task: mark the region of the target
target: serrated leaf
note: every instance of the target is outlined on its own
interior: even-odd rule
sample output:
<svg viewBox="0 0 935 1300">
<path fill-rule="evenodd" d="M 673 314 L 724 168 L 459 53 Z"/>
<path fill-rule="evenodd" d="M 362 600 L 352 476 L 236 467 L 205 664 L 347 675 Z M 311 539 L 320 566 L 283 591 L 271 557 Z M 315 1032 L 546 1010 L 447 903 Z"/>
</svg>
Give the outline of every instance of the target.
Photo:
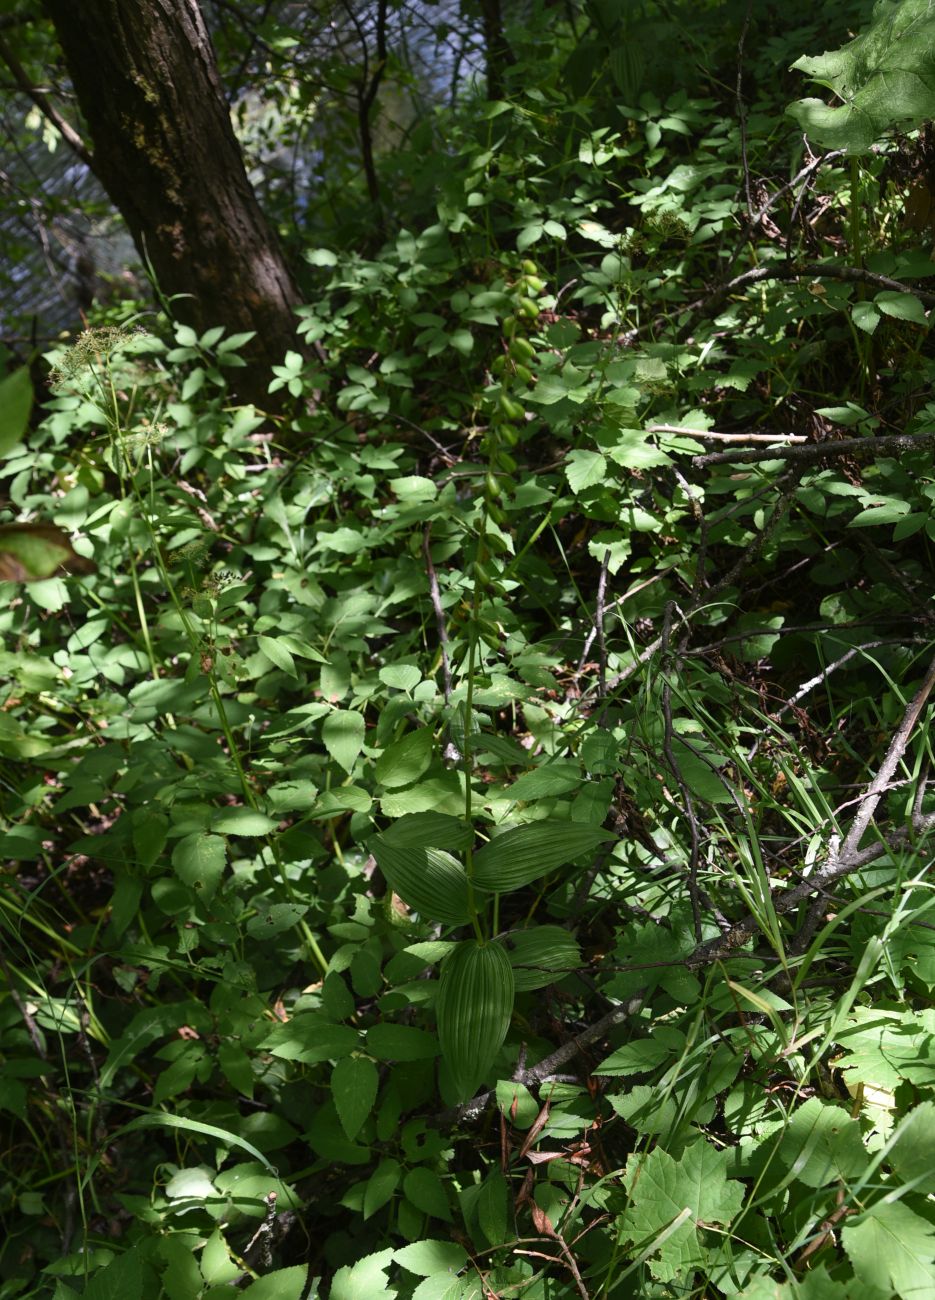
<svg viewBox="0 0 935 1300">
<path fill-rule="evenodd" d="M 570 487 L 576 495 L 586 489 L 601 484 L 607 478 L 607 465 L 605 457 L 601 453 L 582 450 L 571 451 L 566 461 L 565 474 Z"/>
<path fill-rule="evenodd" d="M 423 727 L 406 735 L 385 749 L 375 764 L 375 774 L 377 781 L 388 788 L 407 786 L 418 779 L 428 768 L 432 762 L 433 734 L 431 727 Z"/>
<path fill-rule="evenodd" d="M 365 1056 L 347 1056 L 338 1061 L 332 1070 L 331 1081 L 332 1097 L 343 1129 L 348 1139 L 353 1140 L 359 1132 L 372 1109 L 378 1091 L 379 1077 L 375 1064 Z"/>
<path fill-rule="evenodd" d="M 180 880 L 200 894 L 204 900 L 211 900 L 222 877 L 226 861 L 226 843 L 222 837 L 205 832 L 199 832 L 185 837 L 178 842 L 172 854 L 173 869 Z"/>
<path fill-rule="evenodd" d="M 381 681 L 392 688 L 407 691 L 411 691 L 422 679 L 422 674 L 419 668 L 410 664 L 399 664 L 395 665 L 388 665 L 380 669 L 378 674 Z M 393 485 L 395 490 L 401 480 L 395 480 Z M 424 480 L 434 489 L 435 485 L 429 480 Z"/>
<path fill-rule="evenodd" d="M 553 983 L 582 964 L 578 943 L 570 932 L 554 925 L 544 925 L 511 932 L 501 937 L 514 973 L 516 991 L 535 990 Z"/>
<path fill-rule="evenodd" d="M 908 129 L 935 115 L 935 65 L 930 54 L 935 44 L 935 14 L 928 0 L 903 0 L 899 3 L 875 6 L 872 24 L 855 39 L 840 48 L 814 57 L 801 57 L 792 66 L 830 89 L 842 102 L 842 107 L 830 108 L 817 98 L 802 99 L 787 109 L 815 143 L 826 149 L 844 149 L 853 154 L 867 151 L 876 140 L 894 128 Z"/>
<path fill-rule="evenodd" d="M 868 334 L 873 334 L 880 322 L 880 314 L 870 302 L 862 301 L 854 303 L 851 309 L 851 314 L 855 325 Z"/>
<path fill-rule="evenodd" d="M 400 1181 L 402 1172 L 398 1161 L 392 1158 L 386 1158 L 379 1163 L 371 1175 L 364 1193 L 363 1214 L 364 1219 L 369 1218 L 387 1203 L 395 1191 Z"/>
<path fill-rule="evenodd" d="M 439 1041 L 458 1099 L 464 1099 L 472 1095 L 477 1085 L 491 1066 L 508 1030 L 514 1002 L 514 977 L 506 952 L 499 944 L 468 940 L 458 945 L 442 966 L 436 1007 Z"/>
<path fill-rule="evenodd" d="M 462 865 L 447 852 L 433 848 L 402 847 L 383 836 L 377 836 L 372 843 L 372 851 L 386 879 L 400 898 L 426 918 L 455 925 L 466 923 L 470 917 L 468 882 Z"/>
<path fill-rule="evenodd" d="M 334 711 L 325 718 L 322 729 L 323 742 L 331 757 L 346 771 L 350 773 L 363 746 L 365 727 L 364 717 L 357 711 L 343 709 Z"/>
<path fill-rule="evenodd" d="M 279 639 L 263 635 L 257 635 L 257 643 L 259 648 L 266 657 L 278 668 L 293 677 L 297 677 L 297 672 L 293 655 L 287 646 Z"/>
<path fill-rule="evenodd" d="M 519 888 L 591 851 L 601 843 L 613 838 L 612 833 L 599 828 L 569 821 L 546 820 L 517 827 L 497 836 L 475 854 L 473 880 L 476 887 L 488 891 L 505 892 Z"/>
<path fill-rule="evenodd" d="M 841 1233 L 842 1244 L 858 1276 L 864 1283 L 879 1288 L 882 1294 L 890 1295 L 894 1291 L 901 1297 L 918 1297 L 935 1294 L 935 1225 L 921 1217 L 902 1201 L 890 1202 L 884 1201 L 872 1206 L 861 1215 L 859 1221 L 846 1220 Z"/>
<path fill-rule="evenodd" d="M 702 1140 L 693 1142 L 676 1160 L 658 1145 L 648 1153 L 640 1152 L 629 1157 L 626 1168 L 625 1183 L 631 1200 L 622 1217 L 621 1225 L 626 1238 L 635 1242 L 649 1242 L 669 1230 L 653 1261 L 653 1272 L 661 1281 L 670 1281 L 703 1266 L 705 1257 L 698 1233 L 698 1223 L 727 1224 L 740 1212 L 744 1195 L 743 1184 L 727 1179 L 728 1153 Z"/>
<path fill-rule="evenodd" d="M 874 299 L 874 305 L 884 314 L 894 318 L 904 320 L 923 325 L 928 323 L 923 304 L 916 296 L 910 293 L 886 290 L 877 294 Z M 935 108 L 935 100 L 932 107 Z"/>
<path fill-rule="evenodd" d="M 395 1252 L 394 1257 L 395 1261 L 408 1271 L 420 1276 L 425 1277 L 444 1272 L 456 1273 L 467 1265 L 468 1259 L 466 1251 L 456 1242 L 427 1239 L 403 1247 Z"/>
</svg>

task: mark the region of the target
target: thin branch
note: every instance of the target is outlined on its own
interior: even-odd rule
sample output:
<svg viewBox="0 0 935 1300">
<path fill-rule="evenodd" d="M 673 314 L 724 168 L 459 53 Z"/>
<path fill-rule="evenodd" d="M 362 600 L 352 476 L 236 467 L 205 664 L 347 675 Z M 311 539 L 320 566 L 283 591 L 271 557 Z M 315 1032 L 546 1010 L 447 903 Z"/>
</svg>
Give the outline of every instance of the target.
<svg viewBox="0 0 935 1300">
<path fill-rule="evenodd" d="M 935 440 L 935 430 L 912 434 L 896 434 L 879 437 L 866 437 L 814 442 L 799 446 L 780 446 L 767 450 L 753 449 L 708 453 L 692 457 L 693 467 L 700 468 L 721 463 L 744 464 L 783 459 L 788 461 L 805 462 L 819 460 L 827 456 L 845 456 L 870 452 L 875 455 L 907 451 Z"/>
<path fill-rule="evenodd" d="M 631 996 L 625 1005 L 615 1007 L 593 1025 L 564 1044 L 530 1069 L 518 1071 L 513 1081 L 529 1088 L 537 1087 L 574 1057 L 602 1038 L 613 1028 L 635 1014 L 640 1009 L 643 995 L 641 991 Z M 442 1127 L 476 1119 L 481 1115 L 495 1095 L 495 1090 L 489 1090 L 440 1114 L 432 1121 L 434 1126 Z"/>
<path fill-rule="evenodd" d="M 644 431 L 652 433 L 668 433 L 688 436 L 699 441 L 717 441 L 729 443 L 744 443 L 789 444 L 808 443 L 806 435 L 785 434 L 725 433 L 709 430 L 700 430 L 684 426 L 661 423 L 646 426 Z"/>
<path fill-rule="evenodd" d="M 877 773 L 861 798 L 861 805 L 840 848 L 832 853 L 825 864 L 792 888 L 772 895 L 772 906 L 777 915 L 785 914 L 841 878 L 868 865 L 886 852 L 905 844 L 913 834 L 923 834 L 935 827 L 935 813 L 913 819 L 911 824 L 881 836 L 876 842 L 861 848 L 860 843 L 897 766 L 903 757 L 914 727 L 935 685 L 935 658 L 932 659 L 922 683 L 906 710 Z M 757 919 L 749 913 L 723 935 L 698 946 L 683 960 L 690 969 L 721 959 L 750 939 L 759 929 Z"/>
<path fill-rule="evenodd" d="M 56 130 L 78 158 L 94 173 L 95 168 L 93 155 L 78 132 L 62 116 L 43 91 L 38 88 L 31 80 L 4 37 L 0 35 L 0 58 L 10 71 L 18 87 L 35 105 Z"/>
<path fill-rule="evenodd" d="M 717 309 L 728 296 L 754 284 L 770 280 L 795 281 L 804 278 L 815 280 L 827 279 L 856 283 L 867 283 L 882 289 L 912 294 L 928 306 L 935 306 L 935 295 L 891 278 L 859 267 L 840 266 L 824 263 L 808 263 L 797 265 L 783 261 L 753 268 L 716 287 L 707 294 L 680 308 L 681 312 L 691 313 L 704 309 L 709 314 Z"/>
<path fill-rule="evenodd" d="M 603 698 L 606 694 L 606 670 L 607 662 L 604 620 L 605 616 L 605 607 L 606 587 L 608 568 L 612 552 L 608 548 L 604 554 L 601 566 L 597 591 L 594 626 L 598 644 L 599 665 L 598 684 L 599 697 Z"/>
</svg>

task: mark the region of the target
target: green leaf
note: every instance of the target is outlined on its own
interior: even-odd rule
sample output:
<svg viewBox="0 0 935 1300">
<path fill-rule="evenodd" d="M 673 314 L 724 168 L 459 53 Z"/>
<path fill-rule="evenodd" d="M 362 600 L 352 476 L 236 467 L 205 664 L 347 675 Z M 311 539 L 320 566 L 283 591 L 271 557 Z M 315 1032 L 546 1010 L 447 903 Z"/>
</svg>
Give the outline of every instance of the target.
<svg viewBox="0 0 935 1300">
<path fill-rule="evenodd" d="M 620 1220 L 624 1237 L 633 1242 L 648 1243 L 664 1233 L 669 1233 L 654 1255 L 653 1272 L 661 1281 L 671 1281 L 703 1266 L 705 1257 L 698 1233 L 698 1223 L 728 1225 L 743 1205 L 744 1189 L 741 1183 L 727 1180 L 729 1153 L 701 1140 L 688 1145 L 677 1160 L 660 1146 L 629 1156 L 624 1182 L 631 1200 Z"/>
<path fill-rule="evenodd" d="M 399 1184 L 402 1172 L 398 1161 L 392 1158 L 385 1158 L 379 1163 L 368 1181 L 363 1200 L 363 1219 L 369 1218 L 388 1202 Z"/>
<path fill-rule="evenodd" d="M 211 829 L 223 835 L 254 837 L 264 836 L 277 828 L 277 821 L 265 814 L 246 807 L 230 807 L 216 810 L 212 816 Z"/>
<path fill-rule="evenodd" d="M 94 1274 L 83 1293 L 85 1300 L 143 1300 L 143 1269 L 139 1252 L 134 1246 L 119 1255 L 103 1269 Z"/>
<path fill-rule="evenodd" d="M 588 488 L 602 484 L 607 476 L 607 461 L 601 453 L 582 450 L 577 450 L 570 453 L 565 463 L 565 473 L 570 487 L 576 495 Z"/>
<path fill-rule="evenodd" d="M 863 1145 L 859 1121 L 852 1118 L 842 1106 L 816 1098 L 809 1098 L 792 1112 L 788 1119 L 777 1148 L 778 1159 L 807 1187 L 817 1188 L 842 1181 L 848 1185 L 869 1167 L 870 1158 Z"/>
<path fill-rule="evenodd" d="M 481 849 L 474 857 L 474 885 L 483 890 L 505 892 L 519 888 L 591 851 L 601 843 L 614 838 L 611 832 L 580 823 L 546 820 L 520 826 L 500 834 Z"/>
<path fill-rule="evenodd" d="M 388 788 L 406 786 L 418 779 L 428 768 L 432 762 L 433 734 L 431 727 L 423 727 L 406 735 L 402 739 L 387 747 L 375 764 L 375 774 L 377 781 Z"/>
<path fill-rule="evenodd" d="M 408 1271 L 422 1277 L 444 1272 L 457 1273 L 468 1264 L 467 1252 L 456 1242 L 427 1239 L 410 1244 L 396 1251 L 394 1255 L 395 1261 Z"/>
<path fill-rule="evenodd" d="M 20 442 L 27 431 L 34 398 L 33 387 L 28 366 L 22 366 L 5 376 L 0 382 L 0 457 L 4 456 Z"/>
<path fill-rule="evenodd" d="M 315 1064 L 349 1055 L 359 1047 L 360 1041 L 358 1031 L 349 1026 L 331 1024 L 312 1013 L 302 1012 L 287 1022 L 275 1025 L 257 1046 L 284 1060 L 294 1060 L 309 1064 Z"/>
<path fill-rule="evenodd" d="M 163 814 L 149 808 L 143 807 L 135 809 L 132 816 L 133 844 L 138 864 L 149 868 L 157 861 L 166 843 L 169 821 Z"/>
<path fill-rule="evenodd" d="M 325 718 L 322 729 L 322 737 L 326 748 L 333 759 L 350 774 L 363 746 L 365 730 L 365 722 L 361 713 L 350 710 L 335 710 Z"/>
<path fill-rule="evenodd" d="M 383 836 L 377 836 L 372 843 L 372 851 L 391 888 L 410 906 L 426 918 L 455 925 L 467 923 L 471 913 L 467 878 L 460 863 L 446 851 L 430 848 L 402 847 Z"/>
<path fill-rule="evenodd" d="M 246 931 L 252 937 L 260 940 L 273 938 L 296 926 L 308 910 L 307 905 L 288 903 L 274 903 L 263 906 L 259 914 L 247 920 Z"/>
<path fill-rule="evenodd" d="M 927 1219 L 921 1217 L 902 1201 L 890 1202 L 883 1201 L 865 1210 L 857 1222 L 847 1218 L 841 1232 L 842 1244 L 858 1276 L 864 1283 L 878 1288 L 883 1294 L 890 1295 L 895 1290 L 900 1297 L 918 1297 L 935 1294 L 935 1226 Z"/>
<path fill-rule="evenodd" d="M 582 784 L 582 772 L 579 763 L 561 762 L 549 762 L 519 777 L 504 793 L 510 799 L 517 802 L 529 802 L 542 798 L 548 798 L 568 793 Z"/>
<path fill-rule="evenodd" d="M 94 572 L 96 567 L 93 562 L 75 551 L 67 534 L 54 525 L 36 522 L 21 524 L 7 524 L 0 526 L 0 581 L 29 582 L 43 582 L 61 570 L 68 573 L 85 574 Z M 53 604 L 48 600 L 39 602 L 47 609 L 61 608 L 61 601 Z M 50 582 L 48 588 L 50 596 L 54 586 Z M 38 598 L 38 590 L 33 597 Z"/>
<path fill-rule="evenodd" d="M 930 1196 L 935 1190 L 935 1102 L 924 1101 L 914 1107 L 899 1125 L 890 1142 L 889 1153 L 890 1162 L 903 1182 L 916 1191 Z"/>
<path fill-rule="evenodd" d="M 454 852 L 466 849 L 472 845 L 474 840 L 473 830 L 460 818 L 446 814 L 431 812 L 420 812 L 402 816 L 382 833 L 382 839 L 398 847 L 425 848 L 438 848 Z"/>
<path fill-rule="evenodd" d="M 254 1280 L 244 1291 L 253 1300 L 300 1300 L 304 1293 L 308 1277 L 308 1269 L 305 1263 L 274 1270 Z M 231 1291 L 231 1285 L 226 1285 L 220 1294 L 228 1295 Z M 336 1293 L 332 1289 L 332 1298 Z M 382 1294 L 376 1291 L 375 1295 Z"/>
<path fill-rule="evenodd" d="M 409 692 L 422 680 L 422 674 L 419 668 L 410 664 L 399 664 L 397 665 L 388 665 L 380 669 L 379 674 L 380 680 L 389 687 Z M 401 480 L 395 480 L 393 486 L 396 491 Z M 423 480 L 429 483 L 434 490 L 434 487 L 430 480 Z"/>
<path fill-rule="evenodd" d="M 356 1137 L 373 1107 L 379 1084 L 377 1069 L 372 1061 L 362 1056 L 350 1056 L 340 1059 L 332 1070 L 331 1081 L 332 1097 L 345 1134 L 351 1141 Z"/>
<path fill-rule="evenodd" d="M 257 641 L 258 647 L 267 658 L 277 667 L 292 677 L 297 677 L 297 671 L 292 653 L 281 640 L 264 635 L 257 635 Z"/>
<path fill-rule="evenodd" d="M 886 290 L 877 294 L 874 299 L 875 306 L 885 315 L 923 325 L 928 323 L 923 304 L 916 296 L 910 293 Z M 933 35 L 935 35 L 935 26 L 933 26 Z M 935 109 L 935 100 L 933 100 L 933 109 Z"/>
<path fill-rule="evenodd" d="M 367 1031 L 366 1038 L 367 1049 L 380 1060 L 391 1061 L 413 1061 L 433 1058 L 438 1055 L 439 1048 L 434 1036 L 426 1031 L 413 1026 L 400 1025 L 389 1023 L 380 1023 L 370 1027 Z"/>
<path fill-rule="evenodd" d="M 514 975 L 516 991 L 535 990 L 553 983 L 582 964 L 581 954 L 577 942 L 570 932 L 554 925 L 543 925 L 510 932 L 500 938 L 507 952 Z"/>
<path fill-rule="evenodd" d="M 403 1184 L 403 1192 L 412 1205 L 426 1215 L 447 1221 L 451 1220 L 451 1213 L 444 1185 L 437 1173 L 423 1166 L 417 1166 L 406 1174 Z M 419 1269 L 406 1265 L 412 1272 L 419 1272 Z M 437 1271 L 434 1266 L 430 1271 Z"/>
<path fill-rule="evenodd" d="M 842 107 L 828 108 L 820 99 L 802 99 L 787 109 L 814 143 L 825 149 L 844 149 L 853 154 L 867 152 L 876 140 L 894 128 L 908 130 L 935 115 L 935 65 L 930 54 L 935 45 L 935 14 L 928 0 L 902 0 L 898 3 L 876 4 L 872 25 L 844 47 L 813 57 L 801 57 L 792 66 L 830 89 L 842 102 Z"/>
<path fill-rule="evenodd" d="M 506 952 L 500 944 L 469 940 L 460 944 L 445 961 L 442 967 L 436 1006 L 439 1041 L 458 1099 L 464 1099 L 472 1095 L 477 1085 L 490 1068 L 508 1030 L 514 1001 L 514 977 Z"/>
<path fill-rule="evenodd" d="M 855 325 L 868 334 L 873 334 L 880 322 L 880 314 L 871 303 L 864 301 L 853 303 L 851 310 L 851 315 Z"/>
<path fill-rule="evenodd" d="M 172 861 L 176 874 L 181 881 L 199 893 L 205 901 L 213 898 L 224 871 L 226 860 L 226 843 L 222 837 L 205 832 L 199 832 L 180 839 L 173 852 Z"/>
</svg>

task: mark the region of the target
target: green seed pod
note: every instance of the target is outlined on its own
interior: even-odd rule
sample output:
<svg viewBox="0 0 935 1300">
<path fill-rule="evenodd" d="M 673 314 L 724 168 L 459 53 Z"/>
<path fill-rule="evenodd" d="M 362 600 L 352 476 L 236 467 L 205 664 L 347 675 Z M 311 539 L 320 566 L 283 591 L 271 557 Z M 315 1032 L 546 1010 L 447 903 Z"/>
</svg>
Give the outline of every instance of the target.
<svg viewBox="0 0 935 1300">
<path fill-rule="evenodd" d="M 519 438 L 519 431 L 514 425 L 505 423 L 497 426 L 497 434 L 502 443 L 508 446 L 515 446 Z"/>
<path fill-rule="evenodd" d="M 536 353 L 535 347 L 528 339 L 521 337 L 516 337 L 511 341 L 509 349 L 511 355 L 515 360 L 523 363 L 527 363 L 535 357 Z"/>
<path fill-rule="evenodd" d="M 518 421 L 523 419 L 525 414 L 523 406 L 505 393 L 501 393 L 499 400 L 500 407 L 506 416 L 511 420 Z"/>
<path fill-rule="evenodd" d="M 516 315 L 509 315 L 503 318 L 502 325 L 503 335 L 507 338 L 511 338 L 516 328 L 517 320 Z"/>
<path fill-rule="evenodd" d="M 538 272 L 538 267 L 536 263 L 530 259 L 523 259 L 522 266 L 523 272 L 527 275 L 536 275 Z"/>
<path fill-rule="evenodd" d="M 501 485 L 496 475 L 491 472 L 488 472 L 485 479 L 485 494 L 489 500 L 496 500 L 501 494 Z"/>
<path fill-rule="evenodd" d="M 491 373 L 495 376 L 499 376 L 503 374 L 507 364 L 507 358 L 502 354 L 495 357 L 490 366 Z"/>
<path fill-rule="evenodd" d="M 527 297 L 520 297 L 519 308 L 522 314 L 529 319 L 537 319 L 540 311 L 539 306 L 531 299 Z"/>
<path fill-rule="evenodd" d="M 489 502 L 487 505 L 487 515 L 493 522 L 502 527 L 507 524 L 507 516 L 506 512 L 500 504 L 495 502 Z M 497 547 L 491 544 L 493 538 L 488 538 L 488 542 L 489 548 L 492 552 L 497 551 Z"/>
<path fill-rule="evenodd" d="M 501 470 L 511 474 L 517 469 L 517 462 L 509 453 L 498 449 L 494 458 L 497 467 Z"/>
<path fill-rule="evenodd" d="M 514 370 L 516 377 L 529 386 L 533 381 L 533 372 L 526 366 L 519 363 L 515 363 Z"/>
<path fill-rule="evenodd" d="M 535 275 L 527 275 L 524 279 L 528 290 L 535 293 L 541 293 L 547 284 L 539 277 Z"/>
</svg>

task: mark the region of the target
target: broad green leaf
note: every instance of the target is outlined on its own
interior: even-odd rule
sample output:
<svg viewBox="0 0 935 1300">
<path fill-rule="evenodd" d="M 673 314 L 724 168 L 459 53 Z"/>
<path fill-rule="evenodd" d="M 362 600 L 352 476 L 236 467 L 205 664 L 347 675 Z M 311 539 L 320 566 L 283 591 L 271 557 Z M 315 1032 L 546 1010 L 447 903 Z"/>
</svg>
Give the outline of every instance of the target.
<svg viewBox="0 0 935 1300">
<path fill-rule="evenodd" d="M 676 1159 L 660 1146 L 629 1156 L 624 1183 L 631 1199 L 620 1221 L 623 1236 L 632 1242 L 648 1243 L 670 1230 L 653 1258 L 653 1272 L 660 1280 L 671 1281 L 703 1266 L 706 1258 L 698 1234 L 698 1223 L 729 1225 L 743 1204 L 744 1190 L 742 1183 L 727 1179 L 729 1153 L 703 1140 L 696 1140 Z"/>
<path fill-rule="evenodd" d="M 500 944 L 492 942 L 482 944 L 474 939 L 460 943 L 442 965 L 436 1008 L 439 1042 L 457 1095 L 461 1100 L 469 1097 L 492 1064 L 508 1030 L 514 1002 L 514 977 L 506 952 Z"/>
<path fill-rule="evenodd" d="M 20 442 L 27 431 L 34 398 L 33 387 L 28 366 L 22 366 L 5 376 L 0 382 L 0 457 L 4 456 Z"/>
<path fill-rule="evenodd" d="M 870 1158 L 863 1145 L 859 1121 L 851 1117 L 846 1109 L 839 1105 L 817 1098 L 808 1099 L 796 1108 L 788 1118 L 777 1147 L 777 1157 L 794 1175 L 796 1179 L 812 1189 L 841 1182 L 848 1185 L 869 1167 Z"/>
<path fill-rule="evenodd" d="M 439 1048 L 434 1036 L 425 1030 L 412 1026 L 382 1023 L 370 1027 L 367 1031 L 366 1038 L 367 1050 L 379 1059 L 389 1061 L 413 1061 L 433 1058 L 438 1054 Z"/>
<path fill-rule="evenodd" d="M 614 838 L 611 832 L 580 823 L 546 820 L 516 827 L 495 837 L 474 856 L 474 885 L 483 890 L 505 892 L 519 888 L 593 850 L 601 843 Z"/>
<path fill-rule="evenodd" d="M 929 1220 L 918 1215 L 903 1201 L 882 1201 L 865 1210 L 856 1223 L 853 1219 L 845 1220 L 841 1233 L 842 1244 L 859 1278 L 888 1296 L 894 1291 L 901 1297 L 921 1297 L 935 1294 L 935 1227 Z"/>
<path fill-rule="evenodd" d="M 392 1158 L 385 1158 L 379 1163 L 368 1181 L 364 1196 L 363 1207 L 363 1219 L 369 1218 L 387 1203 L 395 1191 L 401 1179 L 402 1171 L 398 1161 Z"/>
<path fill-rule="evenodd" d="M 343 709 L 334 711 L 325 718 L 322 728 L 322 737 L 326 748 L 333 759 L 350 774 L 363 746 L 365 730 L 364 718 L 359 712 Z"/>
<path fill-rule="evenodd" d="M 169 821 L 164 815 L 148 807 L 143 807 L 135 810 L 132 816 L 133 844 L 138 864 L 149 868 L 157 861 L 166 843 Z"/>
<path fill-rule="evenodd" d="M 392 688 L 407 691 L 411 691 L 422 679 L 422 674 L 419 668 L 410 664 L 400 664 L 396 665 L 388 665 L 380 669 L 379 677 L 382 682 Z M 394 483 L 394 490 L 399 483 L 397 479 Z"/>
<path fill-rule="evenodd" d="M 899 1125 L 891 1140 L 889 1151 L 889 1160 L 903 1182 L 917 1192 L 930 1195 L 935 1191 L 935 1102 L 924 1101 L 914 1107 Z"/>
<path fill-rule="evenodd" d="M 581 953 L 576 940 L 570 932 L 554 925 L 543 925 L 510 932 L 500 938 L 506 950 L 513 970 L 516 991 L 524 991 L 538 989 L 553 983 L 582 964 Z"/>
<path fill-rule="evenodd" d="M 257 1278 L 244 1290 L 244 1294 L 250 1296 L 252 1300 L 300 1300 L 304 1293 L 308 1278 L 308 1269 L 305 1263 L 274 1270 Z M 227 1284 L 219 1294 L 229 1295 L 232 1288 Z"/>
<path fill-rule="evenodd" d="M 387 1281 L 384 1270 L 388 1267 L 393 1257 L 393 1249 L 386 1249 L 359 1260 L 351 1266 L 342 1267 L 336 1273 L 331 1285 L 329 1300 L 368 1300 L 386 1295 L 395 1296 L 397 1291 L 387 1289 Z"/>
<path fill-rule="evenodd" d="M 244 807 L 230 807 L 217 810 L 212 816 L 211 829 L 225 835 L 251 837 L 263 836 L 276 829 L 277 821 L 263 813 Z"/>
<path fill-rule="evenodd" d="M 878 293 L 874 298 L 874 305 L 884 314 L 902 320 L 924 325 L 928 324 L 923 304 L 916 296 L 910 293 L 889 290 Z M 933 100 L 933 111 L 935 111 L 935 100 Z M 933 35 L 935 35 L 935 26 L 933 26 Z"/>
<path fill-rule="evenodd" d="M 517 1129 L 524 1130 L 530 1127 L 540 1112 L 539 1102 L 523 1084 L 507 1080 L 499 1080 L 496 1087 L 497 1104 L 509 1123 Z"/>
<path fill-rule="evenodd" d="M 875 6 L 872 24 L 848 44 L 818 56 L 799 58 L 792 66 L 831 90 L 843 104 L 831 109 L 821 100 L 813 98 L 799 100 L 787 109 L 814 143 L 825 149 L 844 149 L 853 154 L 867 152 L 876 140 L 894 128 L 908 130 L 935 115 L 935 64 L 930 53 L 935 46 L 935 13 L 929 0 L 901 0 Z"/>
<path fill-rule="evenodd" d="M 306 905 L 290 903 L 274 903 L 268 905 L 264 905 L 257 915 L 250 918 L 246 924 L 247 933 L 252 937 L 260 940 L 273 938 L 296 926 L 308 910 Z"/>
<path fill-rule="evenodd" d="M 561 762 L 550 762 L 523 774 L 503 793 L 509 798 L 518 802 L 529 802 L 542 798 L 548 798 L 568 793 L 582 784 L 582 772 L 579 763 Z"/>
<path fill-rule="evenodd" d="M 222 837 L 205 832 L 198 832 L 184 837 L 177 844 L 172 855 L 172 862 L 176 874 L 182 882 L 196 891 L 206 901 L 213 897 L 223 874 L 226 862 L 226 843 Z"/>
<path fill-rule="evenodd" d="M 347 1056 L 360 1046 L 359 1032 L 349 1026 L 331 1024 L 312 1013 L 302 1012 L 287 1022 L 275 1025 L 257 1046 L 282 1059 L 314 1064 Z"/>
<path fill-rule="evenodd" d="M 308 779 L 298 779 L 278 782 L 267 789 L 266 794 L 270 806 L 277 812 L 308 811 L 313 807 L 319 789 Z"/>
<path fill-rule="evenodd" d="M 407 1270 L 419 1276 L 426 1277 L 436 1273 L 447 1272 L 456 1273 L 466 1266 L 468 1259 L 466 1251 L 456 1242 L 427 1239 L 410 1244 L 396 1251 L 394 1255 L 394 1260 Z"/>
<path fill-rule="evenodd" d="M 143 1300 L 144 1272 L 140 1252 L 132 1245 L 128 1250 L 118 1256 L 104 1268 L 93 1275 L 83 1293 L 85 1300 Z"/>
<path fill-rule="evenodd" d="M 584 450 L 571 451 L 566 461 L 565 472 L 569 485 L 576 495 L 586 489 L 603 483 L 607 477 L 607 465 L 605 457 L 601 453 Z"/>
<path fill-rule="evenodd" d="M 49 579 L 60 570 L 75 574 L 91 574 L 97 569 L 93 562 L 75 551 L 67 534 L 52 524 L 36 523 L 8 524 L 0 526 L 0 581 L 35 582 Z"/>
<path fill-rule="evenodd" d="M 410 906 L 426 918 L 455 925 L 466 923 L 470 916 L 467 878 L 460 863 L 446 851 L 430 848 L 402 847 L 383 836 L 377 836 L 372 843 L 372 851 L 391 888 Z"/>
<path fill-rule="evenodd" d="M 403 1184 L 403 1191 L 410 1203 L 423 1213 L 434 1218 L 450 1221 L 452 1217 L 444 1185 L 438 1174 L 424 1166 L 418 1166 L 406 1173 Z M 407 1265 L 414 1272 L 420 1272 L 418 1268 Z M 436 1271 L 434 1267 L 429 1271 Z"/>
<path fill-rule="evenodd" d="M 356 1137 L 373 1107 L 379 1084 L 377 1069 L 372 1061 L 362 1056 L 347 1056 L 338 1061 L 332 1070 L 331 1081 L 332 1097 L 343 1128 L 348 1138 L 352 1140 Z"/>
<path fill-rule="evenodd" d="M 264 635 L 258 635 L 257 640 L 258 647 L 267 658 L 277 667 L 292 677 L 297 677 L 297 672 L 293 656 L 289 648 L 284 644 L 282 640 Z"/>
<path fill-rule="evenodd" d="M 389 788 L 406 786 L 418 779 L 428 768 L 432 762 L 433 734 L 431 727 L 423 727 L 409 733 L 383 751 L 375 765 L 375 775 L 378 782 Z"/>
<path fill-rule="evenodd" d="M 474 840 L 473 830 L 461 818 L 446 814 L 430 812 L 421 812 L 402 816 L 382 833 L 382 839 L 399 847 L 428 848 L 440 848 L 452 852 L 463 850 L 472 845 Z"/>
</svg>

